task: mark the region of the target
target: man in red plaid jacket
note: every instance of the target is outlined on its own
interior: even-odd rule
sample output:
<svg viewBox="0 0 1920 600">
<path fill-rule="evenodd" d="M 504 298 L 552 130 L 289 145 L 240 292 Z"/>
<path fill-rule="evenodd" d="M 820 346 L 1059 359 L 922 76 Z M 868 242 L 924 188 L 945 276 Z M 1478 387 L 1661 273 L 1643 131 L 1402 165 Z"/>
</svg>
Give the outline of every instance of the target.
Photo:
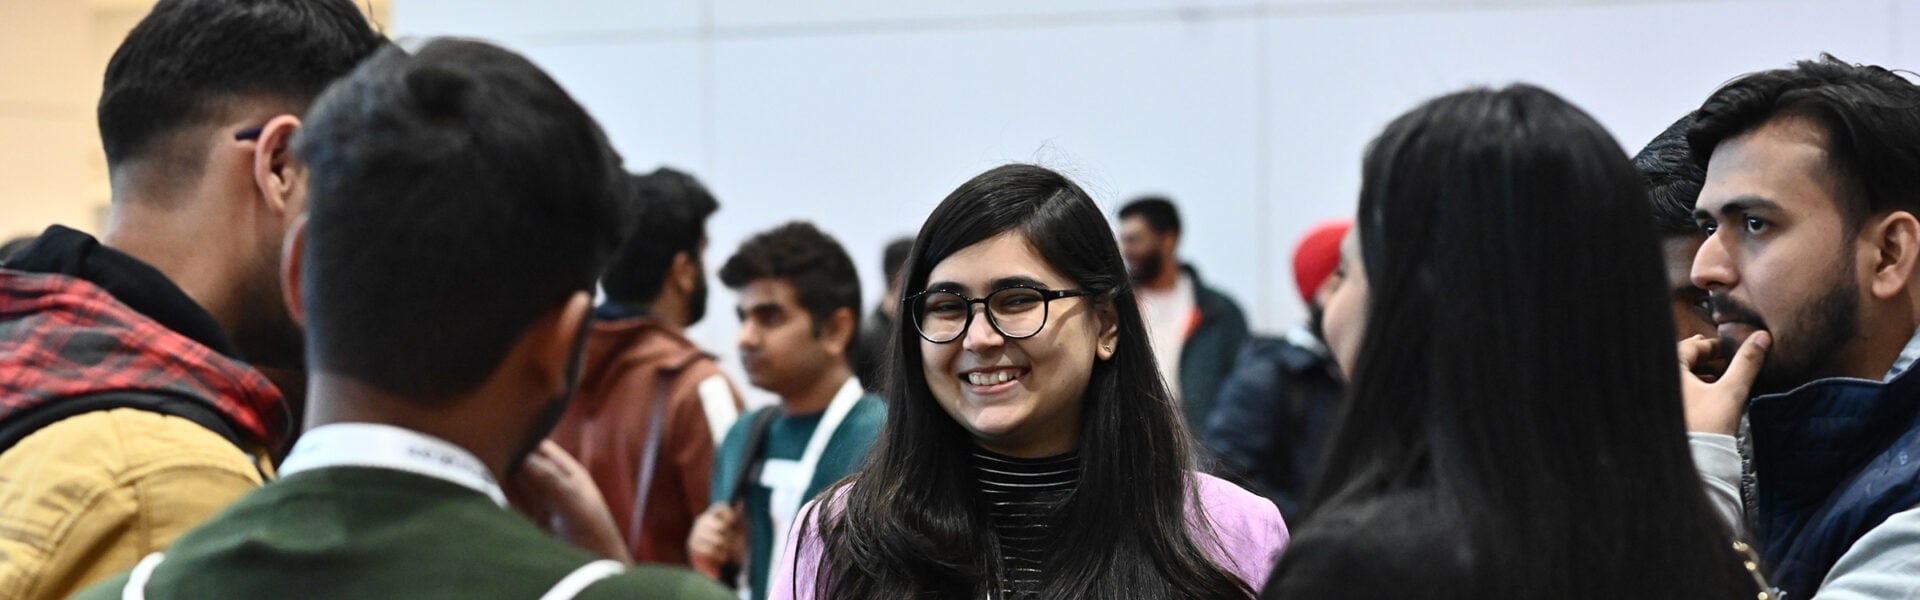
<svg viewBox="0 0 1920 600">
<path fill-rule="evenodd" d="M 0 270 L 0 558 L 0 598 L 61 598 L 127 568 L 273 476 L 269 456 L 299 423 L 268 374 L 288 375 L 286 389 L 298 389 L 303 340 L 282 299 L 279 283 L 281 238 L 305 208 L 304 168 L 287 149 L 302 114 L 320 91 L 386 43 L 350 0 L 162 0 L 130 33 L 108 64 L 97 114 L 112 185 L 111 215 L 103 239 L 55 225 Z"/>
</svg>

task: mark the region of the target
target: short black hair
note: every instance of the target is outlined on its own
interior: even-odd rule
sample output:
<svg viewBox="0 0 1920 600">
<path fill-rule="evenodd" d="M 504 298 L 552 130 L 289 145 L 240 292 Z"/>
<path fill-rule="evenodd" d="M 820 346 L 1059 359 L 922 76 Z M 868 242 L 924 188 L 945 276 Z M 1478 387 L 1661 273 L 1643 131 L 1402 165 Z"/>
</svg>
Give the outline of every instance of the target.
<svg viewBox="0 0 1920 600">
<path fill-rule="evenodd" d="M 717 201 L 699 181 L 687 173 L 662 166 L 650 174 L 629 176 L 632 210 L 626 237 L 602 280 L 602 286 L 609 299 L 637 308 L 649 305 L 659 296 L 675 255 L 685 252 L 698 261 L 701 241 L 706 237 L 706 220 L 719 209 Z"/>
<path fill-rule="evenodd" d="M 1704 184 L 1705 172 L 1700 163 L 1696 161 L 1687 142 L 1687 133 L 1695 121 L 1692 113 L 1682 117 L 1653 139 L 1631 160 L 1646 186 L 1651 202 L 1656 230 L 1664 237 L 1705 235 L 1692 213 Z"/>
<path fill-rule="evenodd" d="M 233 99 L 255 96 L 272 98 L 303 111 L 328 85 L 388 43 L 349 0 L 161 0 L 128 35 L 108 62 L 96 116 L 108 166 L 113 167 L 151 154 L 161 138 L 185 126 L 216 117 Z M 199 170 L 199 154 L 180 154 L 181 164 L 167 165 L 171 169 Z"/>
<path fill-rule="evenodd" d="M 895 278 L 900 276 L 907 259 L 911 252 L 914 241 L 913 237 L 902 237 L 892 240 L 883 250 L 882 264 L 883 284 L 888 284 Z"/>
<path fill-rule="evenodd" d="M 794 289 L 798 301 L 811 317 L 816 335 L 837 310 L 845 308 L 857 316 L 861 300 L 860 282 L 852 260 L 842 245 L 809 222 L 795 220 L 748 238 L 718 272 L 721 281 L 731 289 L 740 290 L 754 280 L 772 278 L 786 280 Z M 847 355 L 854 355 L 854 341 L 850 340 Z"/>
<path fill-rule="evenodd" d="M 484 381 L 527 327 L 577 292 L 590 290 L 618 241 L 626 188 L 620 162 L 599 126 L 558 84 L 524 57 L 480 41 L 432 40 L 412 55 L 395 48 L 380 52 L 318 99 L 293 147 L 310 167 L 310 204 L 301 289 L 308 317 L 310 368 L 353 378 L 412 399 L 432 401 L 469 391 Z"/>
<path fill-rule="evenodd" d="M 1847 63 L 1825 53 L 1817 60 L 1799 61 L 1794 67 L 1747 74 L 1722 87 L 1705 101 L 1687 138 L 1695 153 L 1696 163 L 1704 167 L 1719 143 L 1753 130 L 1779 116 L 1806 118 L 1824 130 L 1828 166 L 1839 185 L 1840 211 L 1854 231 L 1867 216 L 1895 209 L 1920 214 L 1920 86 L 1883 67 Z"/>
<path fill-rule="evenodd" d="M 1134 200 L 1122 207 L 1118 214 L 1121 220 L 1136 216 L 1143 218 L 1150 227 L 1160 234 L 1179 234 L 1182 230 L 1181 220 L 1176 208 L 1169 198 L 1161 196 L 1145 196 Z"/>
</svg>

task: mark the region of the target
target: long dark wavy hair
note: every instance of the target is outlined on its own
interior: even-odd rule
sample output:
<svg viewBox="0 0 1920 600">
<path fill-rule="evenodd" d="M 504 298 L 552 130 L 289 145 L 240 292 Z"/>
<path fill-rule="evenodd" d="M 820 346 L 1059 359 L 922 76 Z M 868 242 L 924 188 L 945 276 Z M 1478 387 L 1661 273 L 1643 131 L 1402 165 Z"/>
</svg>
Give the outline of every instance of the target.
<svg viewBox="0 0 1920 600">
<path fill-rule="evenodd" d="M 1475 89 L 1434 99 L 1391 123 L 1366 154 L 1357 223 L 1368 286 L 1365 327 L 1346 403 L 1309 501 L 1310 510 L 1269 585 L 1268 598 L 1359 598 L 1385 584 L 1401 598 L 1753 598 L 1757 587 L 1736 559 L 1729 532 L 1709 506 L 1688 451 L 1671 315 L 1665 301 L 1662 262 L 1644 185 L 1617 143 L 1588 114 L 1546 90 L 1516 84 L 1500 90 Z"/>
<path fill-rule="evenodd" d="M 1179 416 L 1178 404 L 1159 375 L 1133 290 L 1111 229 L 1101 211 L 1081 188 L 1059 173 L 1037 166 L 1012 163 L 986 172 L 961 185 L 933 211 L 918 234 L 905 269 L 904 290 L 923 289 L 934 266 L 957 251 L 1005 232 L 1019 231 L 1051 265 L 1118 313 L 1118 346 L 1111 360 L 1095 361 L 1085 395 L 1078 452 L 1081 468 L 1078 486 L 1053 516 L 1052 540 L 1040 598 L 1247 598 L 1252 593 L 1246 584 L 1207 557 L 1202 545 L 1218 544 L 1209 531 L 1197 537 L 1187 527 L 1191 489 L 1189 438 Z M 860 473 L 822 495 L 845 500 L 802 519 L 801 527 L 819 527 L 823 546 L 816 598 L 972 598 L 999 597 L 1004 577 L 1000 551 L 985 516 L 971 464 L 975 441 L 933 398 L 923 372 L 918 332 L 909 316 L 895 324 L 885 388 L 890 405 L 887 420 Z"/>
</svg>

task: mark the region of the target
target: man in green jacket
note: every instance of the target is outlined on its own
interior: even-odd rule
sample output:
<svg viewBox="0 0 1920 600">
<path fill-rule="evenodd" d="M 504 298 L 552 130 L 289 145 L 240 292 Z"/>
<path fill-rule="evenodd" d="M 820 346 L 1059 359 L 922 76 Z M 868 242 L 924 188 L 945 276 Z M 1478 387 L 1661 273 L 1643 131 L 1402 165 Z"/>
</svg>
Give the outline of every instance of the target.
<svg viewBox="0 0 1920 600">
<path fill-rule="evenodd" d="M 618 242 L 623 172 L 598 125 L 556 83 L 521 56 L 480 42 L 440 40 L 411 55 L 394 47 L 380 52 L 319 99 L 292 151 L 308 166 L 309 212 L 288 238 L 282 283 L 291 312 L 306 323 L 310 397 L 304 434 L 281 467 L 282 479 L 253 493 L 130 571 L 86 591 L 81 598 L 729 598 L 725 591 L 691 572 L 661 567 L 631 567 L 567 546 L 509 508 L 501 484 L 525 465 L 529 474 L 555 471 L 553 447 L 527 460 L 562 412 L 576 375 L 594 281 Z M 552 505 L 578 508 L 564 524 L 622 555 L 603 502 L 562 499 Z"/>
<path fill-rule="evenodd" d="M 743 567 L 753 600 L 765 598 L 770 574 L 801 506 L 828 486 L 856 471 L 885 420 L 885 407 L 877 397 L 865 394 L 849 363 L 855 352 L 860 289 L 853 263 L 840 244 L 810 224 L 796 221 L 750 237 L 718 272 L 723 283 L 738 293 L 739 343 L 745 370 L 754 386 L 779 394 L 779 403 L 738 419 L 716 451 L 711 497 L 714 504 L 695 521 L 688 552 L 694 568 L 725 579 L 727 563 Z"/>
<path fill-rule="evenodd" d="M 1182 402 L 1188 425 L 1196 430 L 1207 423 L 1221 385 L 1234 370 L 1236 359 L 1250 332 L 1243 312 L 1232 299 L 1204 284 L 1196 270 L 1178 261 L 1176 251 L 1183 232 L 1180 217 L 1172 202 L 1163 197 L 1144 197 L 1130 202 L 1119 211 L 1122 250 L 1134 283 L 1163 377 Z"/>
</svg>

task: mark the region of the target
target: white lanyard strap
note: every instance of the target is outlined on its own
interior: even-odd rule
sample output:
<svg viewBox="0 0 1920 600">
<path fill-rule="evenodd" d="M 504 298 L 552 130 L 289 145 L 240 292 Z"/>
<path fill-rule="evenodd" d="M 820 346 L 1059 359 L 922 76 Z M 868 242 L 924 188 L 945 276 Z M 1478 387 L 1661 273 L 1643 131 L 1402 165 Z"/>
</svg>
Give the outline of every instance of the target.
<svg viewBox="0 0 1920 600">
<path fill-rule="evenodd" d="M 155 552 L 142 559 L 129 573 L 129 579 L 123 588 L 122 595 L 122 600 L 144 600 L 144 590 L 153 573 L 165 558 L 161 552 Z"/>
<path fill-rule="evenodd" d="M 619 574 L 625 571 L 625 566 L 617 561 L 609 560 L 598 560 L 586 564 L 567 575 L 547 592 L 541 596 L 540 600 L 570 600 L 596 582 Z"/>
<path fill-rule="evenodd" d="M 850 376 L 830 402 L 821 422 L 810 437 L 800 461 L 806 479 L 809 483 L 820 459 L 833 434 L 844 420 L 856 403 L 860 400 L 864 393 L 857 379 Z"/>
<path fill-rule="evenodd" d="M 476 457 L 465 449 L 444 440 L 405 428 L 369 423 L 336 423 L 315 428 L 299 438 L 280 470 L 281 477 L 286 478 L 300 472 L 333 467 L 369 467 L 402 471 L 455 483 L 486 495 L 502 506 L 507 506 L 506 497 L 489 469 Z"/>
<path fill-rule="evenodd" d="M 769 515 L 773 528 L 771 539 L 772 547 L 768 557 L 772 564 L 781 564 L 789 528 L 806 498 L 805 493 L 817 471 L 818 464 L 832 436 L 864 394 L 856 378 L 850 377 L 832 399 L 819 424 L 813 432 L 799 461 L 767 460 L 763 468 L 760 483 L 770 489 Z"/>
</svg>

